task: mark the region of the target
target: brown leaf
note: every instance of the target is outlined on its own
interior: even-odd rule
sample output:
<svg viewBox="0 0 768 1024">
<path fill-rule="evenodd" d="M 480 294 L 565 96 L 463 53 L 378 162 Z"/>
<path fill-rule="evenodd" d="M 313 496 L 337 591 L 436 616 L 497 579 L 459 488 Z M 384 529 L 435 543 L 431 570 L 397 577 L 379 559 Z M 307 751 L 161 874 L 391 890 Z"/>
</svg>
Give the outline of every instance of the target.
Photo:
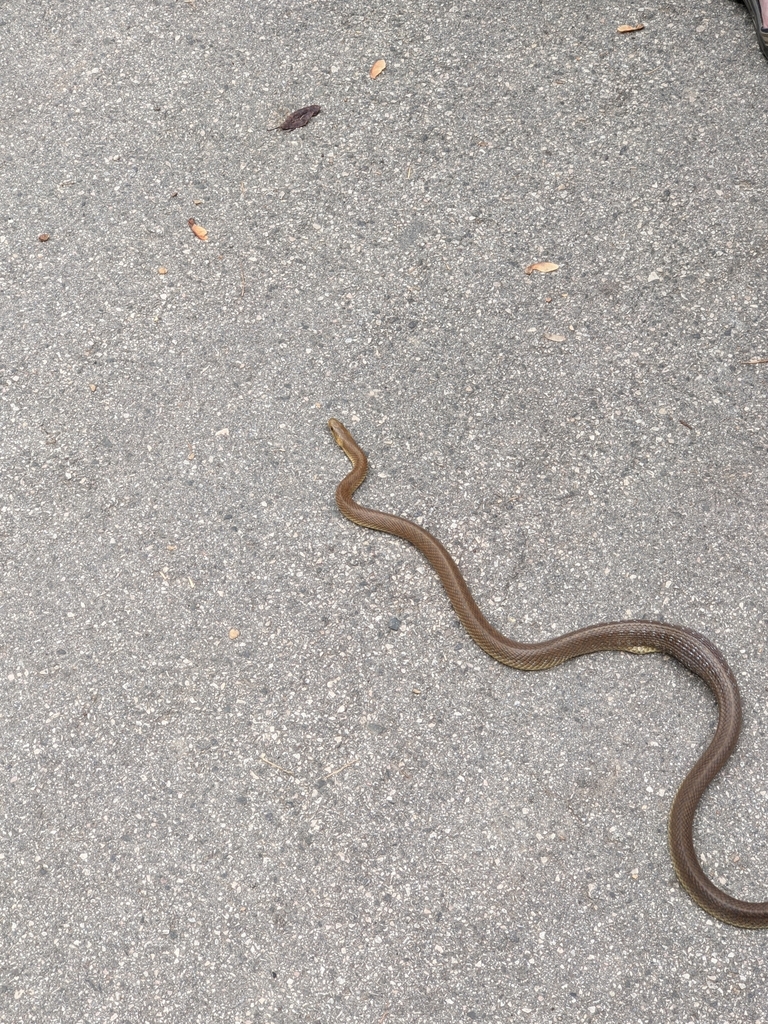
<svg viewBox="0 0 768 1024">
<path fill-rule="evenodd" d="M 313 117 L 317 116 L 321 111 L 321 107 L 317 105 L 306 106 L 291 113 L 280 125 L 273 129 L 267 130 L 276 130 L 291 131 L 307 125 Z"/>
<path fill-rule="evenodd" d="M 189 218 L 188 223 L 193 233 L 200 239 L 204 241 L 208 241 L 208 234 L 207 230 L 195 222 L 194 218 Z"/>
<path fill-rule="evenodd" d="M 231 640 L 237 639 L 240 635 L 240 631 L 236 628 L 230 628 L 228 635 Z"/>
<path fill-rule="evenodd" d="M 549 273 L 559 269 L 559 265 L 551 262 L 543 261 L 545 262 L 539 262 L 532 264 L 525 268 L 525 272 L 528 276 L 534 271 L 541 273 Z"/>
<path fill-rule="evenodd" d="M 646 25 L 639 23 L 635 25 L 626 24 L 618 26 L 617 31 L 619 33 L 631 33 L 640 31 L 644 29 Z"/>
<path fill-rule="evenodd" d="M 51 237 L 47 234 L 40 234 L 37 239 L 41 242 L 47 242 L 50 238 Z"/>
<path fill-rule="evenodd" d="M 166 268 L 162 266 L 158 268 L 158 274 L 161 275 L 165 275 L 167 274 L 167 270 Z"/>
<path fill-rule="evenodd" d="M 545 339 L 552 342 L 563 342 L 566 340 L 564 335 L 560 334 L 555 334 L 545 333 L 544 336 Z"/>
<path fill-rule="evenodd" d="M 371 79 L 376 79 L 383 71 L 386 67 L 386 60 L 380 59 L 375 62 L 371 68 L 369 73 Z"/>
</svg>

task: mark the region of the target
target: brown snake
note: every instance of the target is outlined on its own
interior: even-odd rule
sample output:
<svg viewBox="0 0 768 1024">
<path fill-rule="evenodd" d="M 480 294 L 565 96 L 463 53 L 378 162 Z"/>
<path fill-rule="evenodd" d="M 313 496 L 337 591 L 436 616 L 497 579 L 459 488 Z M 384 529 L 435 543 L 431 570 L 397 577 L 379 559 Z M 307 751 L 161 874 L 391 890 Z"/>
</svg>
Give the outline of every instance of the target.
<svg viewBox="0 0 768 1024">
<path fill-rule="evenodd" d="M 360 506 L 352 497 L 365 478 L 368 466 L 367 458 L 343 424 L 333 418 L 327 423 L 336 441 L 350 459 L 353 468 L 337 487 L 335 500 L 341 512 L 354 523 L 400 537 L 412 544 L 423 554 L 438 575 L 462 625 L 477 644 L 495 660 L 519 670 L 543 670 L 578 656 L 606 650 L 670 655 L 703 680 L 713 692 L 719 707 L 718 724 L 712 741 L 685 778 L 674 799 L 669 818 L 669 839 L 672 861 L 682 886 L 705 911 L 730 924 L 750 929 L 768 927 L 768 902 L 755 903 L 738 900 L 715 885 L 704 872 L 694 850 L 693 831 L 695 812 L 705 790 L 728 759 L 736 745 L 741 727 L 740 696 L 736 680 L 722 654 L 706 637 L 690 629 L 656 621 L 636 620 L 598 623 L 536 644 L 512 641 L 494 628 L 480 612 L 458 567 L 442 543 L 418 525 L 406 519 Z"/>
</svg>

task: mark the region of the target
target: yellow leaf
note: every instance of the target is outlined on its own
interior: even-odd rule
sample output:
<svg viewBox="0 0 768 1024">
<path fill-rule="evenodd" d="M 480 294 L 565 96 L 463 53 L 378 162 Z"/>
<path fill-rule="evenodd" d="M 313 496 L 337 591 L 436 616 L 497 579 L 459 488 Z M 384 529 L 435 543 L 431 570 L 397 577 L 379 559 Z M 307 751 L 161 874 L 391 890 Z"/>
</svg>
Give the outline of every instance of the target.
<svg viewBox="0 0 768 1024">
<path fill-rule="evenodd" d="M 534 271 L 541 273 L 550 273 L 559 269 L 559 265 L 551 262 L 544 261 L 535 263 L 525 268 L 525 272 L 528 276 Z"/>
<path fill-rule="evenodd" d="M 635 25 L 626 24 L 618 26 L 617 31 L 619 33 L 631 33 L 643 30 L 645 27 L 643 23 L 639 23 Z"/>
<path fill-rule="evenodd" d="M 382 59 L 376 61 L 373 65 L 370 70 L 370 78 L 375 79 L 379 76 L 386 67 L 386 61 Z"/>
<path fill-rule="evenodd" d="M 194 219 L 190 217 L 188 223 L 193 233 L 200 239 L 207 242 L 208 233 L 206 229 L 196 223 Z"/>
</svg>

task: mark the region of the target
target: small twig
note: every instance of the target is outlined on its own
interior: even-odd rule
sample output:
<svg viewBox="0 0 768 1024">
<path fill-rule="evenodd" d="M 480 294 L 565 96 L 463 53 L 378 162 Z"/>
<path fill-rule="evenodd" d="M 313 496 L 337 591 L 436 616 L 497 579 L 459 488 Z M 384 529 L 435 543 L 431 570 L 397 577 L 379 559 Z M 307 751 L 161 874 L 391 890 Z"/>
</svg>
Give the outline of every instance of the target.
<svg viewBox="0 0 768 1024">
<path fill-rule="evenodd" d="M 338 768 L 326 775 L 322 777 L 323 781 L 328 779 L 336 775 L 346 769 L 357 764 L 358 763 L 357 759 Z"/>
<path fill-rule="evenodd" d="M 243 298 L 245 290 L 245 276 L 242 267 L 240 267 L 241 283 L 241 299 Z"/>
<path fill-rule="evenodd" d="M 688 429 L 692 431 L 694 429 L 693 428 L 687 421 L 683 419 L 679 419 L 679 423 Z"/>
<path fill-rule="evenodd" d="M 768 363 L 768 358 L 753 357 L 748 360 L 742 361 L 742 365 L 749 365 L 764 364 Z"/>
<path fill-rule="evenodd" d="M 261 754 L 260 757 L 261 761 L 272 767 L 289 775 L 295 778 L 295 773 L 284 767 L 268 759 L 265 755 Z"/>
<path fill-rule="evenodd" d="M 387 1004 L 377 1023 L 378 1024 L 383 1024 L 383 1022 L 390 1013 L 391 1008 L 391 1004 Z"/>
</svg>

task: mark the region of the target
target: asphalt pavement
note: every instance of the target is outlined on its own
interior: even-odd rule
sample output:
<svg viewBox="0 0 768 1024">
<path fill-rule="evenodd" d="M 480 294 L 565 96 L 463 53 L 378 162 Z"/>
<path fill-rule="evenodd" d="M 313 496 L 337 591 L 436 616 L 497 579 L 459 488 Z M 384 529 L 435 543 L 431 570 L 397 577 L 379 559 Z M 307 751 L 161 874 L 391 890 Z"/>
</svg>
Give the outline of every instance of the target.
<svg viewBox="0 0 768 1024">
<path fill-rule="evenodd" d="M 768 1021 L 768 936 L 711 920 L 677 883 L 666 844 L 671 797 L 714 730 L 715 702 L 701 682 L 665 657 L 604 653 L 540 673 L 519 673 L 493 662 L 466 637 L 430 568 L 404 542 L 354 526 L 336 511 L 333 491 L 350 466 L 325 426 L 332 415 L 350 427 L 372 462 L 361 501 L 420 521 L 450 548 L 489 619 L 516 639 L 538 639 L 604 619 L 660 618 L 702 631 L 723 650 L 742 688 L 745 725 L 738 750 L 699 808 L 695 842 L 710 876 L 742 899 L 768 899 L 768 301 L 768 70 L 744 7 L 730 0 L 677 0 L 639 8 L 612 2 L 186 0 L 0 3 L 0 1021 L 10 1024 L 294 1024 L 480 1021 L 733 1024 Z M 296 131 L 266 131 L 309 104 L 322 110 Z"/>
</svg>

